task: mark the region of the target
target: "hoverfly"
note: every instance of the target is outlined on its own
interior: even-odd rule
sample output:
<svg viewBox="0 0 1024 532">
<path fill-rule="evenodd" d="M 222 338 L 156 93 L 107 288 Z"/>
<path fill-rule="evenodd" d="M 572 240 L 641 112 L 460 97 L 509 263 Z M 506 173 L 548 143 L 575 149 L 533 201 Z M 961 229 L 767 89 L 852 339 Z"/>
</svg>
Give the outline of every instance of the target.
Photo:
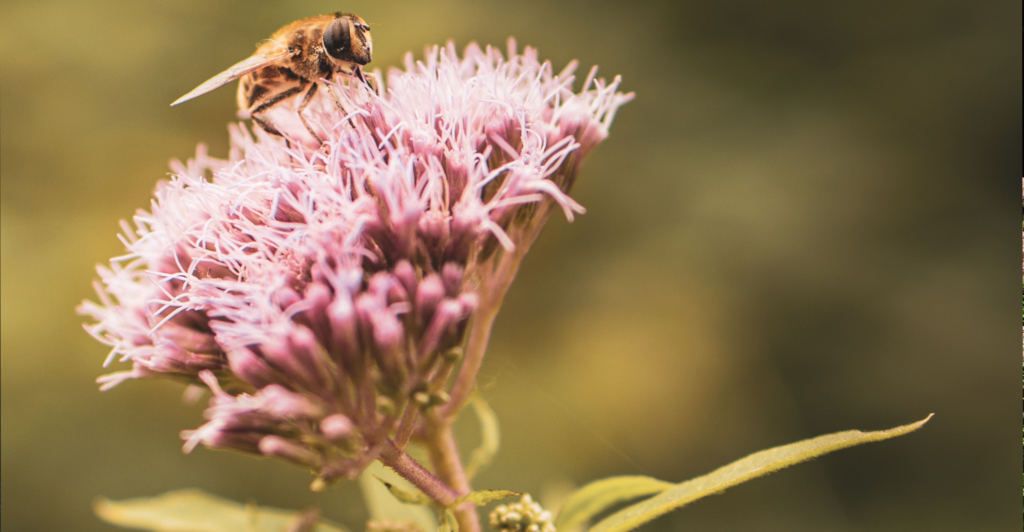
<svg viewBox="0 0 1024 532">
<path fill-rule="evenodd" d="M 249 57 L 208 80 L 172 103 L 173 106 L 207 93 L 240 78 L 237 98 L 239 109 L 247 111 L 253 122 L 270 134 L 282 136 L 281 132 L 262 115 L 275 105 L 305 91 L 298 109 L 299 116 L 304 126 L 318 142 L 323 142 L 307 122 L 303 112 L 316 93 L 321 79 L 330 79 L 334 73 L 361 74 L 359 67 L 371 62 L 372 44 L 369 27 L 363 19 L 353 14 L 339 12 L 300 19 L 279 29 Z"/>
</svg>

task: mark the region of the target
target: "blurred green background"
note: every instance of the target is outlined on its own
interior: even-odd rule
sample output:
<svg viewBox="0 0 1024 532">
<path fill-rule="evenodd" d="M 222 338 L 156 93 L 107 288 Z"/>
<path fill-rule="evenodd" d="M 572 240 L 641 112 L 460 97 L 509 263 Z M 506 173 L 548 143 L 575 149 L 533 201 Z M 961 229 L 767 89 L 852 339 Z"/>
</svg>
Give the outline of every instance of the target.
<svg viewBox="0 0 1024 532">
<path fill-rule="evenodd" d="M 503 449 L 475 485 L 551 495 L 604 475 L 647 474 L 678 482 L 762 448 L 837 430 L 886 428 L 938 414 L 923 430 L 907 437 L 846 451 L 751 483 L 659 519 L 647 530 L 1009 530 L 1019 525 L 1015 293 L 1016 183 L 1021 174 L 1021 2 L 982 2 L 715 2 L 449 1 L 433 2 L 6 0 L 0 6 L 0 162 L 2 198 L 2 525 L 5 530 L 112 530 L 90 514 L 93 497 L 129 498 L 194 486 L 228 497 L 293 509 L 319 503 L 327 516 L 360 531 L 365 515 L 354 483 L 318 495 L 307 492 L 310 474 L 280 463 L 203 450 L 184 457 L 177 432 L 199 425 L 201 408 L 182 405 L 180 385 L 135 381 L 101 394 L 93 383 L 107 350 L 84 333 L 74 307 L 91 292 L 94 265 L 122 252 L 116 222 L 147 206 L 155 181 L 166 176 L 168 158 L 189 158 L 199 141 L 224 157 L 234 109 L 234 85 L 172 109 L 169 102 L 253 51 L 255 43 L 292 19 L 342 9 L 374 22 L 374 67 L 397 66 L 403 53 L 448 40 L 500 45 L 512 34 L 560 68 L 573 57 L 611 77 L 618 73 L 637 98 L 620 111 L 608 140 L 587 162 L 574 194 L 589 212 L 572 224 L 554 219 L 527 260 L 501 314 L 481 382 L 503 425 Z M 463 425 L 463 446 L 474 445 L 475 422 Z"/>
</svg>

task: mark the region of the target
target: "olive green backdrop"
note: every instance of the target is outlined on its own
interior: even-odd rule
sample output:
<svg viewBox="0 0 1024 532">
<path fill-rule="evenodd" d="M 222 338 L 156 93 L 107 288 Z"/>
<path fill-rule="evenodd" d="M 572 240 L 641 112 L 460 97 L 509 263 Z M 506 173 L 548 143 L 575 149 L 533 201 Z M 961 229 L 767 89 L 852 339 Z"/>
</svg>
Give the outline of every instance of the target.
<svg viewBox="0 0 1024 532">
<path fill-rule="evenodd" d="M 248 54 L 279 26 L 304 16 L 343 9 L 374 23 L 374 67 L 396 66 L 405 52 L 450 39 L 502 45 L 512 34 L 560 68 L 573 57 L 609 76 L 620 74 L 638 98 L 620 111 L 607 142 L 588 160 L 574 193 L 589 212 L 572 224 L 554 219 L 525 263 L 500 317 L 481 381 L 503 424 L 503 449 L 476 485 L 527 491 L 546 498 L 603 475 L 640 473 L 680 481 L 765 447 L 839 430 L 887 428 L 937 414 L 928 427 L 908 437 L 846 451 L 754 482 L 659 519 L 648 530 L 1009 530 L 1020 522 L 1017 440 L 1016 183 L 1021 174 L 1021 5 L 1019 1 L 963 2 L 697 2 L 448 1 L 432 2 L 5 0 L 0 6 L 0 170 L 2 174 L 2 521 L 3 530 L 112 530 L 90 514 L 93 497 L 128 498 L 193 486 L 236 499 L 296 508 L 319 503 L 327 516 L 361 531 L 365 514 L 353 483 L 316 495 L 307 491 L 310 474 L 280 463 L 203 450 L 182 456 L 177 432 L 199 425 L 201 408 L 182 406 L 180 385 L 135 381 L 101 394 L 93 384 L 107 350 L 85 334 L 73 307 L 92 294 L 93 265 L 121 253 L 116 222 L 148 204 L 155 181 L 166 176 L 168 158 L 188 158 L 200 141 L 222 157 L 234 111 L 234 85 L 172 109 L 169 102 Z M 475 445 L 475 423 L 464 423 L 463 446 Z"/>
</svg>

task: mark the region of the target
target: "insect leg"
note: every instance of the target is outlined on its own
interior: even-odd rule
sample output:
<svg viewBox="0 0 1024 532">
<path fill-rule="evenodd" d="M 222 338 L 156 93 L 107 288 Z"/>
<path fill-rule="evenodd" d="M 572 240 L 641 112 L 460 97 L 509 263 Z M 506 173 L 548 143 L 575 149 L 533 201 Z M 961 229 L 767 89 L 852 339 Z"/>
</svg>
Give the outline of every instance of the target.
<svg viewBox="0 0 1024 532">
<path fill-rule="evenodd" d="M 300 92 L 305 89 L 305 85 L 299 85 L 280 92 L 273 95 L 264 100 L 249 110 L 250 116 L 254 122 L 267 132 L 273 135 L 280 136 L 285 136 L 267 120 L 256 115 L 266 111 L 274 105 Z"/>
<path fill-rule="evenodd" d="M 272 125 L 269 121 L 254 115 L 250 117 L 253 122 L 266 132 L 272 135 L 276 136 L 283 137 L 284 135 Z"/>
<path fill-rule="evenodd" d="M 306 108 L 310 103 L 317 90 L 319 83 L 313 82 L 301 102 L 297 111 L 301 121 L 309 132 L 318 143 L 323 144 L 322 140 L 314 131 L 308 123 L 303 113 Z"/>
<path fill-rule="evenodd" d="M 360 67 L 356 66 L 353 72 L 354 77 L 355 77 L 364 83 L 370 90 L 379 95 L 379 92 L 376 86 L 372 83 L 371 78 L 367 78 Z"/>
</svg>

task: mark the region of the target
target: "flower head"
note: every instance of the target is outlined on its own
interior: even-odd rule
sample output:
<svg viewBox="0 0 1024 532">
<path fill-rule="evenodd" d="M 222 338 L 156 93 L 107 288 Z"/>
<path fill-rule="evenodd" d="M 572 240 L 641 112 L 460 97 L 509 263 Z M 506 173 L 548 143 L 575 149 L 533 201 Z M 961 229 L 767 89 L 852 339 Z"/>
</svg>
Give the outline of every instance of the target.
<svg viewBox="0 0 1024 532">
<path fill-rule="evenodd" d="M 286 105 L 273 118 L 288 140 L 233 126 L 229 160 L 209 158 L 202 146 L 187 164 L 174 163 L 175 176 L 159 185 L 149 212 L 137 212 L 134 229 L 123 224 L 127 254 L 100 268 L 99 303 L 86 302 L 80 309 L 98 321 L 86 329 L 113 349 L 107 361 L 131 362 L 132 369 L 99 378 L 105 389 L 131 378 L 165 377 L 208 386 L 213 394 L 203 427 L 183 433 L 186 452 L 199 444 L 281 458 L 314 469 L 321 483 L 357 474 L 392 439 L 409 439 L 420 412 L 462 399 L 465 386 L 451 391 L 448 380 L 466 345 L 470 318 L 481 314 L 487 329 L 525 251 L 535 239 L 552 208 L 560 208 L 569 219 L 584 210 L 568 195 L 583 159 L 605 136 L 617 108 L 631 97 L 589 74 L 580 93 L 572 92 L 574 63 L 557 75 L 529 47 L 520 55 L 511 40 L 507 59 L 495 49 L 469 46 L 460 60 L 453 46 L 429 49 L 423 62 L 407 57 L 404 71 L 392 70 L 385 79 L 378 74 L 331 84 L 306 111 L 324 143 L 317 146 Z"/>
</svg>

